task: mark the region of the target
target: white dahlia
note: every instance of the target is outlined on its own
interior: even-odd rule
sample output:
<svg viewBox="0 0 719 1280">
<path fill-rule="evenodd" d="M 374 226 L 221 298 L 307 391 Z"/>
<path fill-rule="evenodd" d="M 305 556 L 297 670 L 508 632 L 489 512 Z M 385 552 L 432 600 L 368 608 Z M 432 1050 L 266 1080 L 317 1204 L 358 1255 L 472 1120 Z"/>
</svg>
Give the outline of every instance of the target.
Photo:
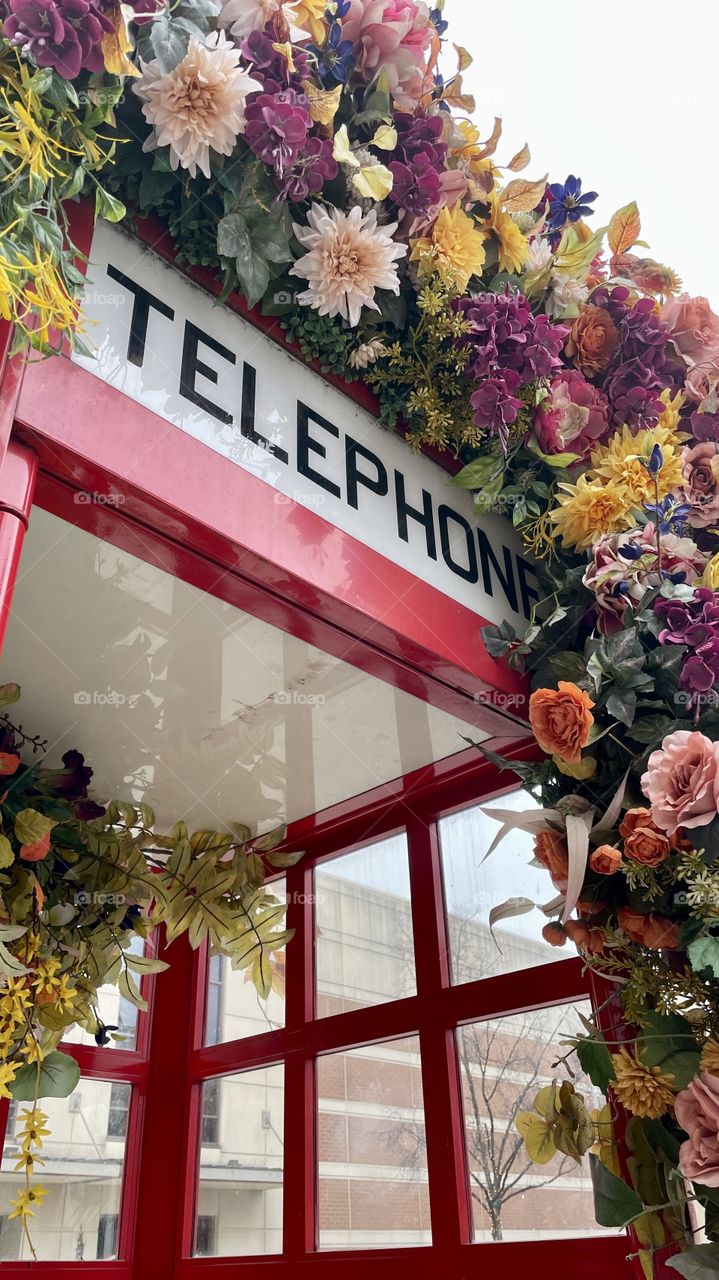
<svg viewBox="0 0 719 1280">
<path fill-rule="evenodd" d="M 142 75 L 132 88 L 144 100 L 143 113 L 153 130 L 144 144 L 144 151 L 163 146 L 170 147 L 170 163 L 173 169 L 183 166 L 195 178 L 198 167 L 206 177 L 210 177 L 210 149 L 227 157 L 233 152 L 238 136 L 245 130 L 245 106 L 247 95 L 261 89 L 262 85 L 239 65 L 239 52 L 222 32 L 216 32 L 203 43 L 192 36 L 186 55 L 170 72 L 162 73 L 157 62 L 142 63 Z"/>
<path fill-rule="evenodd" d="M 230 29 L 230 33 L 238 44 L 254 30 L 261 30 L 280 10 L 290 29 L 290 40 L 295 43 L 306 38 L 306 32 L 302 31 L 293 20 L 295 16 L 292 5 L 281 0 L 222 0 L 222 6 L 218 20 L 220 25 Z"/>
<path fill-rule="evenodd" d="M 363 306 L 379 311 L 374 297 L 377 288 L 399 294 L 399 281 L 395 262 L 406 254 L 407 246 L 391 240 L 398 223 L 378 227 L 375 209 L 364 215 L 359 207 L 355 207 L 347 214 L 338 209 L 327 210 L 315 203 L 308 214 L 308 227 L 293 224 L 296 237 L 309 251 L 294 264 L 291 274 L 308 279 L 308 289 L 298 296 L 298 301 L 315 309 L 322 315 L 340 315 L 354 327 L 358 324 Z"/>
</svg>

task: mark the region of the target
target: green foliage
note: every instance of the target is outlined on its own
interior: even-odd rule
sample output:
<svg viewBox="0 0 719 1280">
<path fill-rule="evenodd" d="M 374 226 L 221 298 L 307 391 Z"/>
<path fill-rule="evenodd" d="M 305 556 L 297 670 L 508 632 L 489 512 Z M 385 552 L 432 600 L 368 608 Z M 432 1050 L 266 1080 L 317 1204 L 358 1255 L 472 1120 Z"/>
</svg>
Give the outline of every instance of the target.
<svg viewBox="0 0 719 1280">
<path fill-rule="evenodd" d="M 281 319 L 281 326 L 291 341 L 297 344 L 306 360 L 318 363 L 322 372 L 331 372 L 351 382 L 356 376 L 347 363 L 349 353 L 356 344 L 356 335 L 338 318 L 323 316 L 309 307 L 297 307 Z"/>
<path fill-rule="evenodd" d="M 610 1228 L 626 1226 L 642 1213 L 644 1204 L 634 1190 L 614 1174 L 594 1155 L 590 1154 L 589 1159 L 594 1195 L 595 1216 L 599 1225 Z"/>
</svg>

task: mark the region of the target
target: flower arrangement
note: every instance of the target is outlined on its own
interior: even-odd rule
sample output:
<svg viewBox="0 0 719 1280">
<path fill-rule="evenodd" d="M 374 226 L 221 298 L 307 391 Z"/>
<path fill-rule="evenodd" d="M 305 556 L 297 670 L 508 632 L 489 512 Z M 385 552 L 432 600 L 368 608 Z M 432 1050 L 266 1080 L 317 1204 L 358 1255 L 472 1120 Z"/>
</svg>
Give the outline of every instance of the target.
<svg viewBox="0 0 719 1280">
<path fill-rule="evenodd" d="M 169 966 L 154 954 L 152 932 L 163 923 L 168 943 L 184 932 L 195 949 L 207 939 L 214 951 L 230 956 L 233 967 L 246 969 L 260 995 L 267 996 L 276 976 L 277 952 L 292 936 L 283 928 L 285 905 L 263 886 L 267 873 L 295 862 L 299 855 L 280 852 L 283 828 L 256 839 L 242 825 L 229 832 L 192 831 L 180 820 L 167 835 L 158 834 L 151 807 L 117 801 L 101 806 L 87 795 L 92 772 L 78 751 L 65 752 L 62 769 L 50 769 L 43 762 L 44 742 L 29 737 L 3 713 L 0 725 L 0 1096 L 27 1102 L 17 1171 L 25 1175 L 25 1185 L 13 1202 L 11 1216 L 21 1219 L 24 1230 L 47 1191 L 32 1179 L 39 1165 L 46 1118 L 37 1105 L 40 1098 L 69 1096 L 79 1081 L 77 1061 L 56 1046 L 75 1024 L 89 1032 L 100 1047 L 118 1038 L 119 1028 L 104 1024 L 98 1011 L 98 988 L 111 983 L 138 1009 L 147 1009 L 139 987 L 144 975 L 159 974 Z M 0 687 L 0 707 L 16 702 L 21 690 L 15 684 Z M 147 943 L 138 953 L 137 938 Z"/>
<path fill-rule="evenodd" d="M 544 935 L 552 945 L 572 944 L 617 993 L 570 1048 L 609 1102 L 592 1118 L 570 1081 L 550 1086 L 518 1123 L 534 1158 L 591 1153 L 599 1221 L 633 1225 L 643 1272 L 650 1279 L 659 1249 L 679 1251 L 669 1264 L 687 1278 L 719 1275 L 719 319 L 704 298 L 688 297 L 672 269 L 646 255 L 638 209 L 630 202 L 596 230 L 590 223 L 595 196 L 572 174 L 563 182 L 517 176 L 531 165 L 527 146 L 500 165 L 501 122 L 481 133 L 462 80 L 471 56 L 459 48 L 456 70 L 446 75 L 443 7 L 412 0 L 145 0 L 0 0 L 0 313 L 42 353 L 79 331 L 77 254 L 67 236 L 67 202 L 93 191 L 98 217 L 160 215 L 183 263 L 208 267 L 282 325 L 305 358 L 375 388 L 386 426 L 401 424 L 411 446 L 450 449 L 464 465 L 454 481 L 474 492 L 476 510 L 508 512 L 543 574 L 545 594 L 526 636 L 505 625 L 484 629 L 487 650 L 529 673 L 531 725 L 544 760 L 511 766 L 542 801 L 537 812 L 516 816 L 535 834 L 535 855 L 556 885 Z M 2 759 L 8 776 L 0 851 L 8 993 L 2 997 L 5 1087 L 18 1092 L 71 1020 L 97 1030 L 92 997 L 103 977 L 134 987 L 125 938 L 159 920 L 224 946 L 240 920 L 236 956 L 266 988 L 277 911 L 260 888 L 269 847 L 240 836 L 174 833 L 157 839 L 149 810 L 117 805 L 88 815 L 78 761 L 66 763 L 75 790 L 35 766 L 22 766 L 11 736 Z M 88 919 L 92 962 L 67 959 L 67 883 L 128 887 L 134 914 Z M 213 906 L 185 913 L 184 878 L 197 876 Z M 269 935 L 248 950 L 247 914 L 259 913 Z M 32 1158 L 43 1124 L 32 1112 L 24 1148 Z M 709 1244 L 696 1242 L 696 1206 L 703 1207 Z"/>
</svg>

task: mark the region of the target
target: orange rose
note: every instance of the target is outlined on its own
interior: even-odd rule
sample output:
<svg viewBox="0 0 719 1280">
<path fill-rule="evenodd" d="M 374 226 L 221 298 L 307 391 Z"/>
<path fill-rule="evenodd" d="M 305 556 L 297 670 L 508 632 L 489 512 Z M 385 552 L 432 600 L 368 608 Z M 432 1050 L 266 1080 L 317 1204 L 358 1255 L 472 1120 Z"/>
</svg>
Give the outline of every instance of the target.
<svg viewBox="0 0 719 1280">
<path fill-rule="evenodd" d="M 576 947 L 594 954 L 602 954 L 604 947 L 604 937 L 601 929 L 593 928 L 578 920 L 568 920 L 564 926 L 567 935 Z"/>
<path fill-rule="evenodd" d="M 539 689 L 531 695 L 529 705 L 530 724 L 539 746 L 547 753 L 558 756 L 563 761 L 575 764 L 581 760 L 581 749 L 588 744 L 590 731 L 594 721 L 591 712 L 594 703 L 587 693 L 577 687 L 574 683 L 559 680 L 557 690 Z"/>
<path fill-rule="evenodd" d="M 568 873 L 568 848 L 563 835 L 552 831 L 547 831 L 536 834 L 534 844 L 534 855 L 537 862 L 549 871 L 552 879 L 560 889 L 566 888 Z"/>
<path fill-rule="evenodd" d="M 542 936 L 546 942 L 555 947 L 560 947 L 565 945 L 567 940 L 567 935 L 562 925 L 557 922 L 552 922 L 545 925 L 542 930 Z"/>
<path fill-rule="evenodd" d="M 618 914 L 618 922 L 621 929 L 634 941 L 653 949 L 663 949 L 672 950 L 678 948 L 678 926 L 667 918 L 639 912 L 629 908 L 621 908 Z"/>
<path fill-rule="evenodd" d="M 667 858 L 672 846 L 668 836 L 655 825 L 650 808 L 639 807 L 628 810 L 619 826 L 619 832 L 625 839 L 624 851 L 627 858 L 646 866 L 657 866 Z"/>
<path fill-rule="evenodd" d="M 607 370 L 617 348 L 619 339 L 617 330 L 611 317 L 606 309 L 594 306 L 585 306 L 581 311 L 579 316 L 572 322 L 565 350 L 574 365 L 584 373 L 586 377 L 591 378 Z"/>
<path fill-rule="evenodd" d="M 613 875 L 618 869 L 622 860 L 622 855 L 620 850 L 608 844 L 603 844 L 594 851 L 590 858 L 590 866 L 592 870 L 601 875 Z"/>
</svg>

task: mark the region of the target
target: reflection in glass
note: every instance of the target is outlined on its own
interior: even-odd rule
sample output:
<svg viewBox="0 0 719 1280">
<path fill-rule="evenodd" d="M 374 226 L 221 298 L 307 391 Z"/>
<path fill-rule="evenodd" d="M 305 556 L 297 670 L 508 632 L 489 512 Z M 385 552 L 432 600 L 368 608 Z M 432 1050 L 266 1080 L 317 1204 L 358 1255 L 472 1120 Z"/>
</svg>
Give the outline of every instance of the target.
<svg viewBox="0 0 719 1280">
<path fill-rule="evenodd" d="M 203 1082 L 201 1101 L 201 1152 L 193 1252 L 195 1256 L 245 1256 L 279 1253 L 282 1248 L 284 1081 L 284 1070 L 281 1064 Z"/>
<path fill-rule="evenodd" d="M 87 1261 L 116 1258 L 124 1156 L 131 1085 L 83 1078 L 74 1094 L 66 1099 L 43 1099 L 39 1105 L 48 1116 L 49 1135 L 40 1154 L 45 1163 L 35 1178 L 49 1192 L 32 1221 L 32 1237 L 39 1260 Z M 10 1220 L 10 1203 L 25 1182 L 14 1170 L 21 1144 L 22 1111 L 31 1104 L 19 1103 L 11 1108 L 0 1168 L 0 1260 L 32 1260 L 30 1250 L 16 1219 Z"/>
<path fill-rule="evenodd" d="M 318 1131 L 319 1243 L 325 1249 L 370 1248 L 425 1245 L 431 1243 L 424 1118 L 419 1041 L 416 1036 L 322 1056 L 317 1064 Z"/>
<path fill-rule="evenodd" d="M 536 1094 L 558 1076 L 552 1065 L 567 1051 L 561 1042 L 581 1029 L 578 1013 L 591 1016 L 589 1001 L 468 1024 L 456 1032 L 464 1101 L 466 1151 L 475 1241 L 509 1241 L 611 1234 L 596 1225 L 591 1180 L 586 1162 L 578 1166 L 571 1158 L 559 1155 L 547 1165 L 535 1165 L 529 1158 L 515 1124 L 518 1113 L 532 1110 Z M 600 1108 L 605 1100 L 586 1077 L 580 1075 L 574 1083 L 590 1109 Z"/>
<path fill-rule="evenodd" d="M 136 1007 L 121 995 L 117 987 L 113 985 L 106 985 L 98 989 L 97 1013 L 104 1026 L 117 1028 L 117 1032 L 112 1032 L 109 1044 L 111 1048 L 133 1051 L 137 1048 L 138 1019 L 141 1015 Z M 94 1036 L 77 1026 L 73 1026 L 66 1033 L 63 1038 L 69 1042 L 90 1045 L 95 1045 Z M 136 934 L 127 949 L 129 953 L 139 955 L 144 954 L 145 940 Z"/>
<path fill-rule="evenodd" d="M 402 833 L 320 864 L 315 868 L 317 1014 L 323 1016 L 413 995 L 416 991 L 408 857 L 406 835 Z"/>
<path fill-rule="evenodd" d="M 565 959 L 568 953 L 546 943 L 540 935 L 547 918 L 538 910 L 525 915 L 505 919 L 495 926 L 493 939 L 488 922 L 490 910 L 518 893 L 539 903 L 549 901 L 556 894 L 547 872 L 540 867 L 533 867 L 533 836 L 520 831 L 509 834 L 488 859 L 483 860 L 499 828 L 498 822 L 482 813 L 483 808 L 523 810 L 536 807 L 537 801 L 526 792 L 518 790 L 446 817 L 438 823 L 449 932 L 453 983 L 458 984 Z"/>
<path fill-rule="evenodd" d="M 233 970 L 229 958 L 218 955 L 209 958 L 205 1014 L 204 1045 L 214 1045 L 278 1029 L 285 1025 L 285 950 L 271 955 L 272 988 L 267 999 L 261 999 L 252 983 L 249 969 Z M 280 902 L 286 899 L 286 881 L 282 876 L 268 885 L 268 891 Z"/>
</svg>

